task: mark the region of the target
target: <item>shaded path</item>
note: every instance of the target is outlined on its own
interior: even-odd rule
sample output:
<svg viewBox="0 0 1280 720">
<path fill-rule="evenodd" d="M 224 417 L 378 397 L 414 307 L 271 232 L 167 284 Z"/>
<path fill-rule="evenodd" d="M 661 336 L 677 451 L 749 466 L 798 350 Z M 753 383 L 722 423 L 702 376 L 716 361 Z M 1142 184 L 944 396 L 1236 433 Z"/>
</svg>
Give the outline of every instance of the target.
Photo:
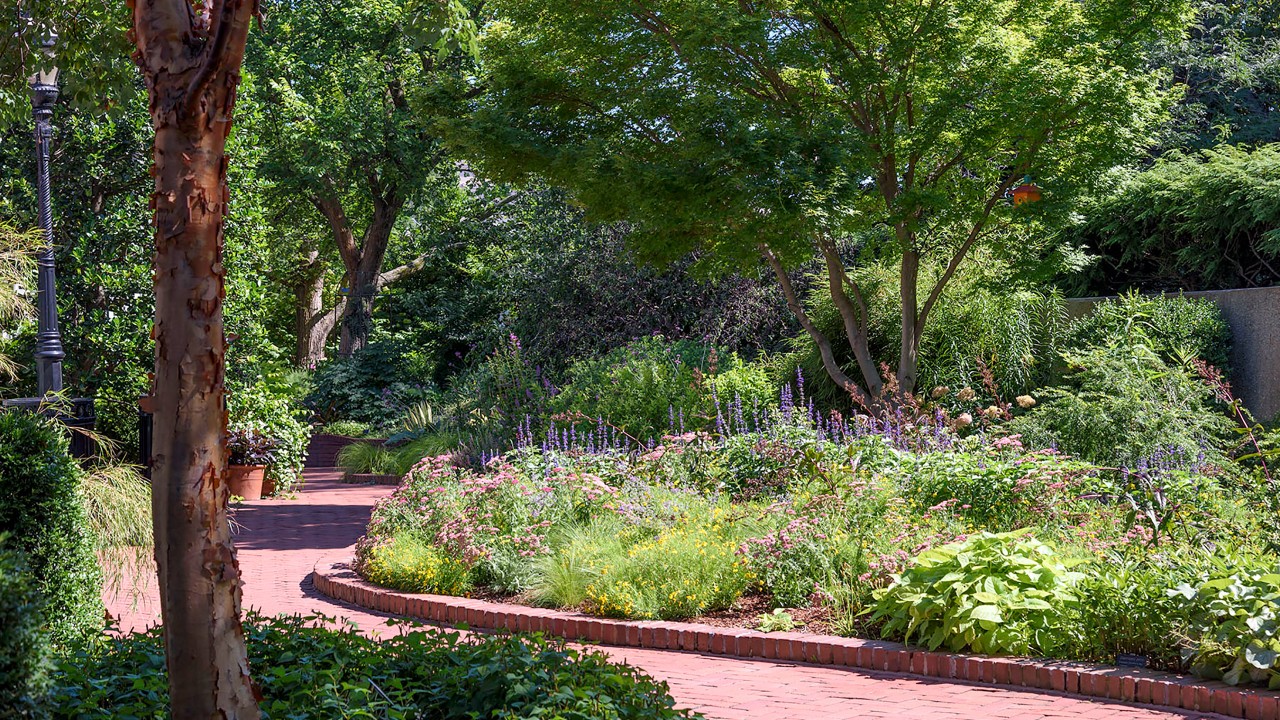
<svg viewBox="0 0 1280 720">
<path fill-rule="evenodd" d="M 857 718 L 895 718 L 899 720 L 1171 720 L 1177 718 L 1215 718 L 1219 716 L 1099 702 L 1076 697 L 841 668 L 635 648 L 601 648 L 616 659 L 623 660 L 667 681 L 679 706 L 695 708 L 714 720 L 851 720 Z M 357 486 L 340 484 L 335 471 L 309 470 L 306 488 L 295 500 L 267 500 L 242 503 L 235 511 L 238 554 L 244 579 L 244 604 L 267 613 L 318 613 L 341 616 L 377 633 L 388 617 L 329 599 L 315 592 L 309 577 L 316 560 L 328 551 L 352 546 L 362 533 L 373 503 L 393 490 L 386 486 Z M 127 593 L 107 598 L 108 608 L 125 629 L 139 628 L 160 620 L 153 575 L 138 580 L 132 603 Z"/>
</svg>

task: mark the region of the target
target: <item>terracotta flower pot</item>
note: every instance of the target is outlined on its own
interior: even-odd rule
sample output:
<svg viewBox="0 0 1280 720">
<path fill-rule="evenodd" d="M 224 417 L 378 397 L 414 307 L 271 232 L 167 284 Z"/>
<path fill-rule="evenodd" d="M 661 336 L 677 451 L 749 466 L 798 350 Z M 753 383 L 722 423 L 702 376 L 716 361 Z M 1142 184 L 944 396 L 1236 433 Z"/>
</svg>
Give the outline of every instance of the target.
<svg viewBox="0 0 1280 720">
<path fill-rule="evenodd" d="M 266 466 L 255 466 L 229 465 L 227 474 L 230 493 L 248 500 L 257 500 L 262 498 Z"/>
</svg>

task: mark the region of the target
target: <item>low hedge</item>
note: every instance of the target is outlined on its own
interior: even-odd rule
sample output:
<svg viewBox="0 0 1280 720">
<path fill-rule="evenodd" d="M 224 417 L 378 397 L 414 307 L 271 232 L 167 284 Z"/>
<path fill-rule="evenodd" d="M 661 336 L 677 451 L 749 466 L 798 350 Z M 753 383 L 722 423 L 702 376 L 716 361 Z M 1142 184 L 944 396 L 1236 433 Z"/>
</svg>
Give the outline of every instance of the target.
<svg viewBox="0 0 1280 720">
<path fill-rule="evenodd" d="M 68 442 L 64 431 L 47 418 L 26 412 L 12 411 L 0 413 L 0 527 L 11 534 L 13 548 L 25 554 L 37 590 L 42 596 L 47 608 L 46 616 L 51 637 L 57 643 L 67 643 L 97 632 L 103 627 L 104 609 L 101 598 L 102 573 L 94 553 L 94 540 L 80 496 L 84 473 L 68 452 Z"/>
<path fill-rule="evenodd" d="M 0 535 L 0 637 L 0 718 L 44 718 L 41 701 L 49 681 L 49 647 L 44 628 L 44 609 L 42 599 L 34 587 L 23 556 L 6 547 L 7 537 Z"/>
</svg>

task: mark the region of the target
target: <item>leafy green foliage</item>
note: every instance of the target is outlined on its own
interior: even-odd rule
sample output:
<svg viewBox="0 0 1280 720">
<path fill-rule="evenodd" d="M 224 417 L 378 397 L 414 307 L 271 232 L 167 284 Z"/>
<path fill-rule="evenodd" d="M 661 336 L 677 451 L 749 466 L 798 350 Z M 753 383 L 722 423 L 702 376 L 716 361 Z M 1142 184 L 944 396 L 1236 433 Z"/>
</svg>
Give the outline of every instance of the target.
<svg viewBox="0 0 1280 720">
<path fill-rule="evenodd" d="M 1093 468 L 1084 463 L 1067 460 L 1056 455 L 1010 453 L 955 452 L 903 456 L 899 465 L 885 473 L 904 488 L 906 495 L 919 512 L 963 510 L 965 518 L 981 527 L 998 531 L 1010 531 L 1036 523 L 1058 522 L 1083 509 L 1075 497 L 1081 490 L 1077 478 L 1089 474 Z"/>
<path fill-rule="evenodd" d="M 271 446 L 267 458 L 267 476 L 275 483 L 276 493 L 287 493 L 300 483 L 311 434 L 311 426 L 304 421 L 305 413 L 299 402 L 301 390 L 289 382 L 287 376 L 267 372 L 257 377 L 229 384 L 227 398 L 229 429 L 247 438 L 254 437 L 267 441 Z"/>
<path fill-rule="evenodd" d="M 71 642 L 101 630 L 105 610 L 100 597 L 102 577 L 94 552 L 95 543 L 81 500 L 82 470 L 68 454 L 67 438 L 49 419 L 23 411 L 0 412 L 0 527 L 11 533 L 10 548 L 25 553 L 36 589 L 44 599 L 49 636 L 57 643 Z"/>
<path fill-rule="evenodd" d="M 967 649 L 986 654 L 1010 654 L 1051 653 L 1071 643 L 1070 628 L 1064 621 L 1065 614 L 1080 602 L 1075 587 L 1084 576 L 1070 569 L 1075 564 L 1058 556 L 1053 548 L 1033 538 L 1025 530 L 999 534 L 981 533 L 961 542 L 927 550 L 883 592 L 879 593 L 873 619 L 885 619 L 884 636 L 902 637 L 906 641 L 916 640 L 931 650 L 944 646 L 953 651 Z"/>
<path fill-rule="evenodd" d="M 1246 566 L 1219 570 L 1195 586 L 1185 583 L 1170 591 L 1171 595 L 1190 603 L 1194 622 L 1199 634 L 1191 656 L 1193 671 L 1235 685 L 1251 682 L 1267 684 L 1271 689 L 1280 689 L 1280 569 L 1258 570 Z"/>
<path fill-rule="evenodd" d="M 1151 63 L 1169 69 L 1175 81 L 1186 86 L 1186 91 L 1173 113 L 1174 122 L 1164 135 L 1161 150 L 1180 147 L 1201 148 L 1223 143 L 1246 145 L 1275 141 L 1280 130 L 1280 67 L 1277 63 L 1277 52 L 1280 48 L 1280 9 L 1273 3 L 1244 0 L 1199 0 L 1196 4 L 1197 15 L 1187 34 L 1158 49 Z"/>
<path fill-rule="evenodd" d="M 956 276 L 935 307 L 921 341 L 918 392 L 924 397 L 936 388 L 974 388 L 987 403 L 995 400 L 983 380 L 984 365 L 1005 401 L 1050 382 L 1057 355 L 1065 345 L 1066 307 L 1059 292 L 1037 288 L 1010 289 L 1012 271 L 989 267 L 1000 264 L 984 259 L 982 269 L 973 268 Z M 870 311 L 870 344 L 876 357 L 895 357 L 901 349 L 899 285 L 894 268 L 882 265 L 865 268 L 857 276 L 864 289 Z M 802 336 L 794 341 L 798 355 L 796 361 L 810 381 L 807 391 L 824 407 L 845 408 L 850 397 L 826 377 L 818 351 L 810 338 Z M 827 338 L 845 338 L 842 321 L 828 294 L 817 289 L 809 295 L 810 316 Z M 852 373 L 855 360 L 845 344 L 836 343 L 837 359 Z"/>
<path fill-rule="evenodd" d="M 822 255 L 845 322 L 866 334 L 867 319 L 858 285 L 848 270 L 876 257 L 888 258 L 902 272 L 899 330 L 913 345 L 955 269 L 937 275 L 932 291 L 921 290 L 921 267 L 961 267 L 975 245 L 1023 249 L 1041 236 L 1029 230 L 1035 217 L 1063 212 L 1070 197 L 1096 183 L 1098 174 L 1138 148 L 1171 99 L 1142 61 L 1148 42 L 1178 34 L 1188 15 L 1187 3 L 1163 3 L 1158 10 L 1121 0 L 1086 7 L 1064 0 L 1024 13 L 1015 2 L 943 2 L 922 13 L 911 3 L 824 2 L 738 5 L 706 1 L 657 3 L 638 12 L 627 2 L 600 2 L 587 7 L 554 2 L 500 2 L 481 45 L 487 95 L 475 112 L 450 123 L 451 140 L 495 176 L 514 180 L 537 173 L 570 190 L 596 220 L 631 220 L 642 257 L 673 259 L 697 248 L 711 265 L 732 266 L 755 262 L 764 250 L 776 268 Z M 1033 172 L 1053 189 L 1043 205 L 1015 210 L 1004 195 L 1027 172 Z M 898 362 L 905 390 L 914 390 L 916 353 L 909 347 Z M 880 380 L 873 358 L 859 363 L 868 390 L 878 395 Z M 869 244 L 845 253 L 838 242 L 853 236 Z M 829 361 L 826 369 L 840 385 L 843 373 Z M 636 57 L 646 58 L 645 72 L 635 72 Z"/>
<path fill-rule="evenodd" d="M 1215 410 L 1212 391 L 1181 365 L 1168 363 L 1139 338 L 1129 343 L 1094 347 L 1064 354 L 1069 370 L 1063 386 L 1038 390 L 1040 404 L 1011 423 L 1010 430 L 1022 434 L 1025 443 L 1037 447 L 1056 446 L 1059 450 L 1088 461 L 1106 465 L 1133 467 L 1160 449 L 1175 448 L 1182 458 L 1216 457 L 1231 427 L 1226 417 Z"/>
<path fill-rule="evenodd" d="M 312 378 L 312 388 L 305 400 L 307 407 L 322 420 L 352 420 L 376 426 L 390 424 L 411 406 L 427 397 L 430 386 L 430 358 L 412 350 L 393 338 L 376 340 L 350 357 L 331 359 L 318 367 Z"/>
<path fill-rule="evenodd" d="M 600 418 L 643 441 L 666 433 L 715 427 L 717 415 L 724 416 L 731 404 L 740 403 L 748 409 L 776 405 L 776 388 L 764 365 L 744 363 L 737 355 L 719 353 L 715 348 L 688 341 L 669 342 L 659 336 L 638 340 L 598 358 L 581 359 L 569 368 L 566 385 L 548 401 L 549 410 L 572 421 L 580 417 L 591 426 Z"/>
<path fill-rule="evenodd" d="M 366 423 L 353 420 L 339 420 L 324 424 L 319 431 L 325 434 L 355 438 L 369 438 L 373 436 L 374 429 Z"/>
<path fill-rule="evenodd" d="M 531 718 L 563 718 L 567 720 L 662 720 L 699 717 L 687 711 L 676 711 L 666 686 L 628 666 L 613 664 L 602 653 L 579 650 L 537 637 L 460 637 L 457 633 L 417 628 L 381 639 L 372 639 L 349 627 L 331 630 L 332 618 L 285 616 L 270 619 L 250 613 L 244 625 L 249 659 L 263 697 L 261 707 L 264 718 L 322 717 L 463 720 L 480 717 Z M 90 720 L 130 717 L 145 720 L 169 718 L 167 683 L 160 627 L 147 632 L 106 639 L 58 658 L 51 704 L 55 718 Z"/>
<path fill-rule="evenodd" d="M 17 719 L 43 719 L 44 695 L 49 685 L 50 653 L 44 622 L 44 605 L 21 554 L 6 546 L 7 536 L 0 535 L 0 627 L 5 628 L 0 634 L 0 716 Z"/>
<path fill-rule="evenodd" d="M 1273 285 L 1280 280 L 1275 271 L 1280 251 L 1280 145 L 1274 143 L 1253 149 L 1224 146 L 1191 154 L 1171 153 L 1146 171 L 1130 176 L 1115 193 L 1105 196 L 1084 210 L 1084 222 L 1067 235 L 1101 255 L 1099 262 L 1075 282 L 1077 291 L 1107 293 L 1133 288 L 1171 290 L 1206 290 Z"/>
<path fill-rule="evenodd" d="M 1188 358 L 1198 358 L 1226 373 L 1230 374 L 1231 329 L 1223 317 L 1217 305 L 1209 299 L 1168 295 L 1142 295 L 1132 291 L 1114 299 L 1103 300 L 1093 305 L 1088 314 L 1073 321 L 1067 330 L 1066 346 L 1076 348 L 1142 341 L 1167 363 L 1176 364 Z"/>
<path fill-rule="evenodd" d="M 1081 601 L 1075 610 L 1072 621 L 1076 628 L 1074 635 L 1077 645 L 1070 651 L 1072 656 L 1080 659 L 1111 663 L 1120 653 L 1147 656 L 1152 667 L 1176 670 L 1183 669 L 1184 639 L 1191 635 L 1186 605 L 1169 596 L 1168 590 L 1195 579 L 1208 563 L 1202 554 L 1188 550 L 1175 559 L 1166 555 L 1151 554 L 1134 557 L 1121 553 L 1111 553 L 1091 567 L 1077 589 Z"/>
<path fill-rule="evenodd" d="M 129 13 L 126 7 L 85 0 L 28 0 L 0 14 L 0 127 L 30 119 L 30 100 L 28 78 L 37 70 L 56 65 L 60 70 L 61 95 L 67 105 L 97 111 L 114 106 L 136 93 L 136 69 L 128 57 L 131 49 L 125 35 L 129 25 Z M 53 34 L 57 35 L 54 58 L 41 57 L 41 45 Z"/>
</svg>

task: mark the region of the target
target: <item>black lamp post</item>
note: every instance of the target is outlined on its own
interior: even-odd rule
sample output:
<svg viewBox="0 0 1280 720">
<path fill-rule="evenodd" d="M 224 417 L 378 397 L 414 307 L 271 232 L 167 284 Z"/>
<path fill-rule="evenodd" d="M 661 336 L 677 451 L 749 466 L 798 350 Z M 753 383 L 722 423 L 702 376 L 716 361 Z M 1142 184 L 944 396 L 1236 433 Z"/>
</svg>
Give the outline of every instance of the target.
<svg viewBox="0 0 1280 720">
<path fill-rule="evenodd" d="M 37 258 L 37 334 L 34 354 L 38 376 L 38 397 L 5 400 L 0 406 L 44 414 L 56 418 L 69 427 L 93 430 L 95 423 L 93 398 L 72 398 L 69 403 L 47 403 L 49 395 L 63 391 L 62 362 L 64 355 L 59 328 L 55 287 L 54 243 L 50 184 L 50 145 L 52 134 L 51 118 L 58 96 L 57 69 L 53 64 L 57 35 L 51 32 L 40 47 L 37 69 L 30 79 L 34 125 L 35 152 L 37 167 L 38 224 L 43 234 L 44 246 Z M 94 443 L 85 432 L 72 432 L 70 439 L 70 452 L 75 457 L 88 457 L 94 454 Z"/>
<path fill-rule="evenodd" d="M 65 356 L 61 341 L 57 313 L 52 215 L 50 181 L 50 145 L 52 134 L 51 118 L 58 95 L 57 68 L 52 65 L 56 35 L 51 34 L 42 45 L 42 67 L 30 79 L 34 125 L 35 150 L 37 167 L 37 193 L 39 224 L 45 242 L 37 261 L 37 307 L 38 315 L 36 348 L 34 354 L 37 366 L 40 397 L 63 390 L 62 361 Z"/>
</svg>

